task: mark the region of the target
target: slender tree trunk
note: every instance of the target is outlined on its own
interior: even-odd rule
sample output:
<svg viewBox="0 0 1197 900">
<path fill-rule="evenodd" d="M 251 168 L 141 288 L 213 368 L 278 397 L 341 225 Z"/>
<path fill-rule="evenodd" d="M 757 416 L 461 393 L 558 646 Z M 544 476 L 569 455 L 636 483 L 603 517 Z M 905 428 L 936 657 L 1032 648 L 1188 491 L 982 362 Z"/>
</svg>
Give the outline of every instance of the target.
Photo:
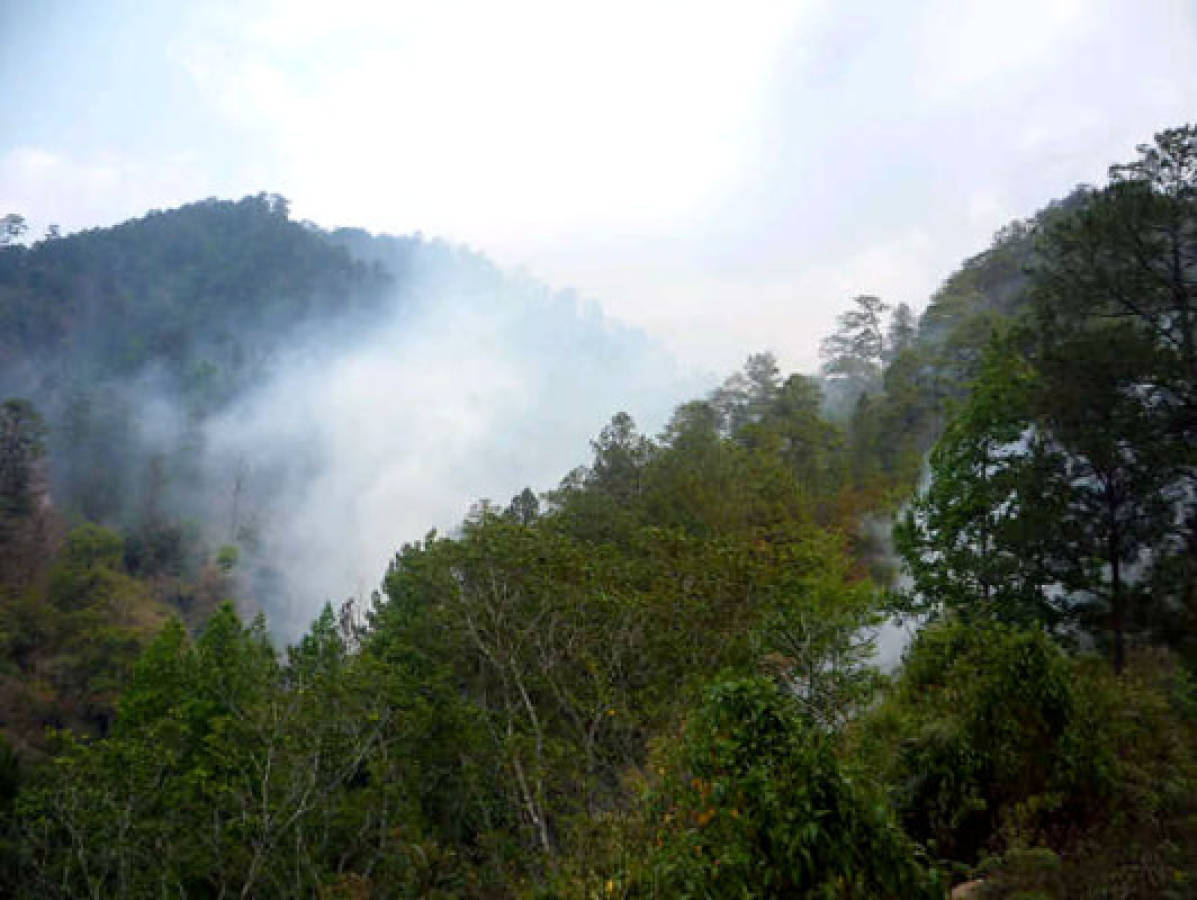
<svg viewBox="0 0 1197 900">
<path fill-rule="evenodd" d="M 1191 307 L 1184 275 L 1184 265 L 1182 257 L 1182 224 L 1178 223 L 1171 232 L 1171 283 L 1173 305 L 1181 333 L 1181 348 L 1184 361 L 1188 364 L 1190 372 L 1197 370 L 1197 353 L 1195 349 Z"/>
<path fill-rule="evenodd" d="M 1111 561 L 1111 626 L 1113 634 L 1114 647 L 1113 652 L 1113 666 L 1116 674 L 1121 674 L 1125 666 L 1125 607 L 1119 557 L 1112 554 Z"/>
</svg>

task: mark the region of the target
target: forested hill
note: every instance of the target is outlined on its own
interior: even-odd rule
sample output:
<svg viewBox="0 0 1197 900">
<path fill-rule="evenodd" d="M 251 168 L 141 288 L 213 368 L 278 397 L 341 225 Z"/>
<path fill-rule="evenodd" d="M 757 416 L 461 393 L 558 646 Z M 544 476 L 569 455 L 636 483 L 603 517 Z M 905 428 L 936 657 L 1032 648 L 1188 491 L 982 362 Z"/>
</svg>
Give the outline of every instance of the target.
<svg viewBox="0 0 1197 900">
<path fill-rule="evenodd" d="M 290 219 L 285 199 L 264 193 L 237 201 L 208 200 L 106 228 L 0 249 L 0 394 L 29 398 L 49 423 L 55 501 L 93 520 L 129 524 L 136 518 L 135 497 L 144 492 L 137 474 L 168 449 L 138 440 L 137 405 L 148 397 L 163 402 L 197 423 L 219 412 L 275 374 L 280 355 L 308 335 L 335 333 L 349 338 L 369 332 L 407 305 L 449 302 L 463 292 L 486 292 L 488 303 L 503 303 L 514 284 L 481 255 L 437 241 L 371 235 L 355 228 L 328 232 Z M 1078 201 L 1071 199 L 1000 232 L 993 246 L 965 262 L 934 297 L 916 328 L 857 367 L 824 383 L 831 402 L 839 401 L 840 417 L 858 417 L 857 438 L 865 440 L 870 429 L 898 436 L 884 452 L 870 454 L 885 477 L 906 477 L 938 433 L 942 401 L 966 385 L 995 322 L 1017 311 L 1023 301 L 1037 224 Z M 862 411 L 856 401 L 863 392 L 875 401 L 882 392 L 891 398 L 886 410 Z M 571 322 L 560 322 L 559 340 L 570 341 Z"/>
<path fill-rule="evenodd" d="M 52 494 L 56 504 L 98 522 L 133 524 L 145 499 L 147 472 L 161 481 L 166 470 L 195 471 L 202 448 L 180 435 L 154 434 L 166 428 L 180 432 L 194 427 L 267 379 L 279 354 L 305 330 L 378 314 L 397 288 L 394 276 L 382 266 L 359 261 L 316 228 L 290 221 L 283 198 L 262 194 L 235 202 L 209 200 L 102 229 L 0 249 L 0 383 L 6 395 L 29 398 L 49 423 Z M 172 410 L 175 419 L 157 428 L 145 418 L 156 407 Z M 175 508 L 175 517 L 192 515 L 196 510 Z"/>
<path fill-rule="evenodd" d="M 642 409 L 662 418 L 672 401 L 673 370 L 664 352 L 632 330 L 613 325 L 569 295 L 505 274 L 478 253 L 437 240 L 372 235 L 348 228 L 332 233 L 290 219 L 285 199 L 265 194 L 234 201 L 208 200 L 107 228 L 0 248 L 0 395 L 27 399 L 47 425 L 49 497 L 60 513 L 119 528 L 130 538 L 130 561 L 138 571 L 194 572 L 224 546 L 236 548 L 245 599 L 269 609 L 274 627 L 298 634 L 323 601 L 369 590 L 386 558 L 393 528 L 413 536 L 491 486 L 512 490 L 566 466 L 569 451 L 629 396 L 643 398 Z M 311 552 L 312 544 L 348 531 L 360 535 L 343 561 Z M 506 429 L 480 426 L 507 416 Z"/>
<path fill-rule="evenodd" d="M 0 410 L 0 890 L 19 896 L 492 897 L 946 897 L 949 885 L 972 879 L 970 897 L 1194 897 L 1197 885 L 1197 127 L 1166 130 L 1109 178 L 1005 230 L 945 281 L 923 316 L 873 295 L 853 298 L 822 346 L 822 374 L 784 373 L 766 352 L 647 431 L 621 411 L 556 455 L 550 446 L 599 404 L 609 413 L 661 383 L 652 348 L 562 298 L 503 275 L 473 254 L 441 245 L 291 224 L 277 198 L 200 205 L 122 226 L 143 235 L 170 216 L 231 216 L 325 260 L 320 290 L 262 276 L 262 316 L 237 335 L 264 363 L 221 376 L 218 333 L 238 323 L 239 300 L 213 300 L 181 350 L 155 344 L 124 369 L 120 325 L 77 313 L 92 307 L 65 287 L 55 309 L 77 310 L 9 356 L 15 379 L 53 358 L 84 379 L 73 345 L 94 376 L 75 387 L 36 377 Z M 298 596 L 361 548 L 382 545 L 379 592 L 322 608 L 283 604 L 247 625 L 230 599 Z M 5 251 L 13 309 L 31 308 L 38 263 L 68 239 Z M 893 673 L 872 665 L 878 626 L 897 617 L 914 633 Z M 126 293 L 152 304 L 176 272 L 166 270 Z M 476 503 L 446 530 L 431 525 L 463 496 Z M 146 334 L 188 311 L 165 301 Z M 556 489 L 520 478 L 555 465 Z M 97 297 L 127 297 L 116 276 Z M 280 650 L 281 616 L 296 641 Z"/>
<path fill-rule="evenodd" d="M 202 406 L 220 402 L 245 385 L 292 329 L 312 319 L 332 318 L 377 306 L 396 279 L 382 265 L 360 262 L 316 228 L 291 221 L 283 198 L 262 194 L 236 202 L 209 200 L 106 228 L 40 241 L 31 247 L 9 246 L 0 253 L 0 375 L 6 388 L 42 396 L 90 382 L 133 375 L 150 368 L 159 369 L 179 396 Z"/>
<path fill-rule="evenodd" d="M 1025 219 L 1016 220 L 999 230 L 990 246 L 965 260 L 930 297 L 923 312 L 917 318 L 908 305 L 870 296 L 859 296 L 839 319 L 839 330 L 823 341 L 823 388 L 828 415 L 847 426 L 853 468 L 858 481 L 899 485 L 898 494 L 913 488 L 932 446 L 938 440 L 950 409 L 965 400 L 979 371 L 985 348 L 995 336 L 1028 317 L 1032 310 L 1032 273 L 1041 262 L 1037 254 L 1044 235 L 1083 207 L 1093 189 L 1080 187 Z"/>
</svg>

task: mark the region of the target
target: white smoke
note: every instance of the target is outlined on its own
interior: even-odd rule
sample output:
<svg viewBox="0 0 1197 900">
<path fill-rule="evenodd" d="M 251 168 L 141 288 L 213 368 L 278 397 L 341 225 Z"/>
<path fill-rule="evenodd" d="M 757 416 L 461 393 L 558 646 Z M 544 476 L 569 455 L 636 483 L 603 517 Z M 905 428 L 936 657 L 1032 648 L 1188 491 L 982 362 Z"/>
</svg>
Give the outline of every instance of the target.
<svg viewBox="0 0 1197 900">
<path fill-rule="evenodd" d="M 451 529 L 479 498 L 504 503 L 526 485 L 543 492 L 588 456 L 588 441 L 617 410 L 627 409 L 647 433 L 660 428 L 673 406 L 700 390 L 698 379 L 684 375 L 662 349 L 565 295 L 554 295 L 534 284 L 435 265 L 414 277 L 387 315 L 336 334 L 314 334 L 297 341 L 272 366 L 268 380 L 205 428 L 208 521 L 217 523 L 216 543 L 240 530 L 243 542 L 261 541 L 246 561 L 247 588 L 257 596 L 276 635 L 289 639 L 302 632 L 323 603 L 367 595 L 378 585 L 389 559 L 404 542 L 422 538 L 430 528 Z"/>
</svg>

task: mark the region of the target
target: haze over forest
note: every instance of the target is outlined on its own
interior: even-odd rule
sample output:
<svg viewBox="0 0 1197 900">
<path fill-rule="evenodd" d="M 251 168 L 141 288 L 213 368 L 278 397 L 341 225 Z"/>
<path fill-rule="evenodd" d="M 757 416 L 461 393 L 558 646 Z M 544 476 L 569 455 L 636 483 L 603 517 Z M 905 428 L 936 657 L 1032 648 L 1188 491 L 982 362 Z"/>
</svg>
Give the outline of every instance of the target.
<svg viewBox="0 0 1197 900">
<path fill-rule="evenodd" d="M 852 12 L 834 3 L 627 6 L 224 3 L 142 7 L 116 2 L 0 7 L 0 74 L 23 87 L 0 100 L 0 896 L 1191 897 L 1197 892 L 1197 129 L 1197 14 L 1189 2 L 884 3 Z"/>
<path fill-rule="evenodd" d="M 1147 135 L 1188 118 L 1197 101 L 1197 14 L 1186 0 L 963 3 L 870 4 L 850 11 L 829 0 L 742 3 L 733 16 L 720 4 L 616 3 L 591 11 L 548 2 L 410 4 L 282 2 L 158 3 L 152 12 L 131 1 L 70 3 L 53 0 L 0 8 L 0 78 L 23 88 L 0 97 L 0 201 L 29 219 L 33 237 L 55 222 L 66 232 L 115 223 L 210 196 L 233 198 L 270 190 L 290 199 L 295 219 L 401 235 L 419 232 L 476 248 L 505 269 L 522 269 L 557 289 L 573 288 L 614 317 L 662 339 L 685 365 L 716 379 L 740 364 L 747 352 L 770 347 L 787 370 L 815 371 L 818 345 L 846 298 L 868 292 L 920 309 L 960 260 L 986 246 L 995 231 L 1081 183 L 1100 183 L 1111 160 L 1127 158 Z"/>
</svg>

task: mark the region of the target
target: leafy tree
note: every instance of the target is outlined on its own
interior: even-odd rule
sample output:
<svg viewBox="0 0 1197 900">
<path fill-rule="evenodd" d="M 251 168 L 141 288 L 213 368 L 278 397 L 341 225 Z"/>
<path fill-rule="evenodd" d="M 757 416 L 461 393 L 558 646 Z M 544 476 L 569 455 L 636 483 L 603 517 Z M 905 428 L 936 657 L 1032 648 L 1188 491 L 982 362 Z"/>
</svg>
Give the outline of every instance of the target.
<svg viewBox="0 0 1197 900">
<path fill-rule="evenodd" d="M 1053 510 L 1055 521 L 1043 523 L 1043 534 L 1053 534 L 1057 552 L 1070 566 L 1064 583 L 1085 594 L 1079 613 L 1091 631 L 1110 635 L 1115 670 L 1121 671 L 1125 663 L 1127 634 L 1141 633 L 1151 625 L 1147 578 L 1143 572 L 1153 553 L 1167 552 L 1166 540 L 1173 533 L 1184 502 L 1184 489 L 1175 476 L 1175 444 L 1150 403 L 1144 403 L 1141 390 L 1155 352 L 1137 334 L 1117 326 L 1078 334 L 1045 353 L 1039 364 L 1042 379 L 1037 402 L 1038 418 L 1055 446 L 1064 501 Z"/>
<path fill-rule="evenodd" d="M 589 840 L 600 812 L 631 801 L 621 777 L 645 760 L 646 738 L 672 722 L 714 670 L 769 671 L 792 687 L 821 728 L 837 729 L 850 709 L 866 702 L 873 681 L 865 664 L 876 599 L 869 585 L 854 581 L 841 541 L 811 526 L 806 499 L 778 437 L 792 434 L 792 459 L 831 450 L 817 416 L 818 395 L 807 380 L 792 379 L 738 436 L 722 436 L 713 404 L 700 401 L 681 407 L 650 455 L 627 451 L 646 446 L 619 417 L 596 443 L 596 465 L 553 496 L 553 507 L 530 521 L 480 506 L 452 540 L 431 535 L 425 543 L 404 548 L 391 568 L 365 653 L 381 653 L 450 680 L 486 731 L 476 747 L 476 764 L 492 772 L 491 820 L 517 839 L 520 856 L 559 873 Z M 638 487 L 613 505 L 612 485 L 633 483 L 614 474 L 634 473 Z"/>
<path fill-rule="evenodd" d="M 592 443 L 594 460 L 589 472 L 588 481 L 596 490 L 617 500 L 629 500 L 641 492 L 641 474 L 653 450 L 651 442 L 637 433 L 634 421 L 625 411 L 616 414 L 602 430 L 597 440 Z"/>
<path fill-rule="evenodd" d="M 745 427 L 760 421 L 774 403 L 780 388 L 779 370 L 773 353 L 763 352 L 749 356 L 742 371 L 735 373 L 710 395 L 709 402 L 718 413 L 721 432 L 724 436 L 733 437 L 740 433 Z"/>
<path fill-rule="evenodd" d="M 812 500 L 824 499 L 834 491 L 840 475 L 839 452 L 842 448 L 842 431 L 821 416 L 822 394 L 816 379 L 791 374 L 784 382 L 770 391 L 768 402 L 762 405 L 751 420 L 742 425 L 735 436 L 738 442 L 754 452 L 774 455 L 785 463 L 800 486 Z"/>
<path fill-rule="evenodd" d="M 1058 459 L 1035 429 L 1031 413 L 1035 373 L 1009 346 L 992 346 L 966 405 L 949 423 L 931 456 L 929 484 L 912 503 L 894 530 L 895 543 L 913 580 L 912 610 L 925 615 L 956 609 L 961 616 L 1057 626 L 1063 613 L 1057 595 L 1048 590 L 1062 578 L 1055 542 L 1060 536 L 1059 523 L 1068 501 Z"/>
<path fill-rule="evenodd" d="M 874 393 L 880 384 L 885 344 L 882 316 L 889 308 L 881 299 L 864 294 L 851 300 L 855 307 L 839 314 L 836 332 L 825 338 L 819 352 L 823 360 L 822 371 L 833 387 L 833 406 L 849 406 L 863 394 Z"/>
<path fill-rule="evenodd" d="M 884 356 L 886 364 L 890 364 L 901 354 L 914 348 L 918 337 L 918 326 L 916 318 L 908 304 L 900 303 L 892 309 L 885 337 Z"/>
<path fill-rule="evenodd" d="M 855 307 L 841 314 L 837 320 L 838 330 L 824 340 L 821 350 L 824 374 L 836 378 L 846 379 L 858 383 L 865 389 L 872 388 L 880 377 L 885 343 L 882 316 L 890 308 L 876 296 L 862 295 L 853 299 Z"/>
<path fill-rule="evenodd" d="M 644 797 L 650 850 L 645 861 L 619 880 L 629 896 L 783 897 L 864 896 L 941 897 L 942 889 L 916 860 L 915 849 L 886 811 L 842 766 L 828 737 L 811 728 L 784 693 L 766 680 L 718 681 L 705 692 L 702 703 L 676 740 L 662 746 L 654 762 L 660 775 Z"/>
<path fill-rule="evenodd" d="M 42 488 L 38 466 L 45 453 L 47 431 L 43 420 L 28 400 L 10 399 L 0 405 L 0 519 L 30 515 L 33 509 L 38 492 Z"/>
<path fill-rule="evenodd" d="M 1067 633 L 1079 629 L 1109 639 L 1115 670 L 1124 667 L 1127 634 L 1149 628 L 1151 605 L 1146 594 L 1145 559 L 1166 541 L 1175 526 L 1179 502 L 1172 443 L 1140 391 L 1154 352 L 1136 333 L 1116 324 L 1078 334 L 1025 359 L 1009 340 L 991 346 L 966 405 L 950 423 L 931 457 L 931 480 L 894 534 L 914 581 L 917 609 L 931 613 L 946 607 L 1007 622 L 1036 623 Z"/>
<path fill-rule="evenodd" d="M 1001 827 L 1002 815 L 1019 802 L 1052 788 L 1053 780 L 1067 777 L 1064 735 L 1076 710 L 1066 656 L 1041 634 L 992 625 L 966 625 L 951 622 L 925 630 L 907 653 L 897 695 L 901 702 L 916 704 L 924 723 L 899 751 L 898 806 L 912 835 L 930 842 L 940 857 L 972 860 Z"/>
<path fill-rule="evenodd" d="M 799 704 L 811 725 L 831 731 L 841 727 L 872 699 L 878 675 L 871 665 L 876 649 L 873 633 L 882 620 L 874 586 L 866 581 L 851 581 L 845 568 L 834 565 L 843 556 L 830 547 L 822 548 L 823 566 L 813 566 L 807 553 L 792 551 L 777 563 L 782 575 L 769 588 L 773 601 L 754 630 L 764 664 Z"/>
<path fill-rule="evenodd" d="M 624 595 L 602 556 L 588 562 L 580 547 L 564 536 L 511 523 L 485 510 L 467 524 L 461 541 L 435 540 L 400 554 L 387 579 L 388 602 L 379 614 L 376 639 L 394 646 L 403 634 L 439 634 L 421 653 L 429 665 L 448 665 L 487 725 L 486 745 L 503 767 L 501 787 L 511 817 L 522 822 L 528 845 L 549 856 L 558 852 L 556 833 L 564 817 L 593 806 L 600 786 L 610 783 L 635 751 L 627 730 L 636 728 L 636 704 L 626 692 L 647 660 L 639 657 L 645 632 L 637 605 Z"/>
<path fill-rule="evenodd" d="M 992 623 L 948 620 L 923 628 L 907 651 L 892 692 L 851 727 L 851 756 L 884 779 L 906 830 L 939 858 L 986 876 L 988 889 L 1048 888 L 1065 897 L 1100 896 L 1116 884 L 1125 896 L 1183 896 L 1193 883 L 1192 847 L 1197 846 L 1197 834 L 1185 811 L 1197 804 L 1197 773 L 1190 750 L 1197 735 L 1186 709 L 1192 689 L 1187 676 L 1165 652 L 1133 652 L 1123 675 L 1115 675 L 1099 658 L 1071 658 L 1041 633 Z M 1035 857 L 1052 864 L 1051 870 L 1029 866 Z M 1162 791 L 1143 787 L 1168 784 Z"/>
<path fill-rule="evenodd" d="M 414 897 L 436 887 L 436 845 L 425 845 L 420 811 L 408 792 L 415 778 L 434 774 L 418 765 L 431 754 L 419 748 L 428 731 L 406 740 L 400 735 L 429 721 L 412 718 L 409 696 L 392 694 L 395 680 L 347 655 L 330 608 L 281 666 L 258 622 L 244 628 L 227 605 L 216 613 L 200 637 L 191 643 L 179 622 L 170 623 L 139 661 L 111 737 L 88 745 L 68 738 L 52 772 L 19 800 L 25 848 L 25 893 L 32 896 L 139 895 L 164 891 L 185 895 L 297 896 L 320 892 L 350 869 L 377 880 L 379 890 Z"/>
<path fill-rule="evenodd" d="M 504 515 L 520 524 L 527 525 L 533 524 L 540 514 L 540 502 L 531 489 L 526 487 L 517 495 L 513 497 Z"/>
<path fill-rule="evenodd" d="M 1110 168 L 1111 184 L 1088 195 L 1084 206 L 1046 230 L 1035 280 L 1035 305 L 1039 358 L 1046 377 L 1045 412 L 1072 453 L 1077 486 L 1090 497 L 1082 506 L 1109 549 L 1097 558 L 1110 573 L 1104 595 L 1118 663 L 1125 657 L 1123 634 L 1135 618 L 1137 628 L 1172 634 L 1196 613 L 1194 571 L 1182 562 L 1197 546 L 1197 511 L 1190 499 L 1197 484 L 1197 285 L 1192 261 L 1197 258 L 1197 126 L 1184 126 L 1159 133 L 1154 144 L 1139 147 L 1140 159 Z M 1154 597 L 1145 594 L 1146 581 L 1153 580 Z M 1135 611 L 1152 608 L 1147 621 Z"/>
<path fill-rule="evenodd" d="M 1190 125 L 1160 132 L 1152 145 L 1139 146 L 1140 159 L 1110 168 L 1111 185 L 1090 195 L 1082 208 L 1046 232 L 1042 263 L 1036 272 L 1039 313 L 1044 326 L 1069 327 L 1111 317 L 1129 322 L 1150 338 L 1159 351 L 1159 381 L 1177 393 L 1166 398 L 1185 410 L 1182 421 L 1190 426 L 1197 373 L 1197 281 L 1192 262 L 1197 256 L 1197 126 Z"/>
<path fill-rule="evenodd" d="M 0 247 L 19 239 L 27 230 L 27 226 L 23 216 L 11 212 L 0 219 Z"/>
<path fill-rule="evenodd" d="M 857 480 L 864 480 L 861 474 L 873 468 L 891 472 L 896 468 L 893 459 L 881 460 L 887 453 L 873 432 L 885 432 L 887 442 L 892 441 L 892 420 L 898 413 L 890 411 L 884 394 L 888 389 L 895 363 L 903 359 L 908 367 L 918 358 L 919 329 L 910 307 L 903 303 L 892 309 L 875 296 L 855 297 L 856 308 L 840 314 L 837 331 L 823 341 L 821 351 L 827 408 L 834 419 L 852 423 L 854 449 L 882 464 L 872 467 L 856 462 Z M 929 378 L 924 358 L 914 373 L 906 372 L 905 377 Z M 922 398 L 922 406 L 934 406 L 935 397 Z M 888 310 L 890 314 L 888 325 L 882 320 Z M 909 410 L 902 410 L 901 414 L 909 416 Z"/>
</svg>

